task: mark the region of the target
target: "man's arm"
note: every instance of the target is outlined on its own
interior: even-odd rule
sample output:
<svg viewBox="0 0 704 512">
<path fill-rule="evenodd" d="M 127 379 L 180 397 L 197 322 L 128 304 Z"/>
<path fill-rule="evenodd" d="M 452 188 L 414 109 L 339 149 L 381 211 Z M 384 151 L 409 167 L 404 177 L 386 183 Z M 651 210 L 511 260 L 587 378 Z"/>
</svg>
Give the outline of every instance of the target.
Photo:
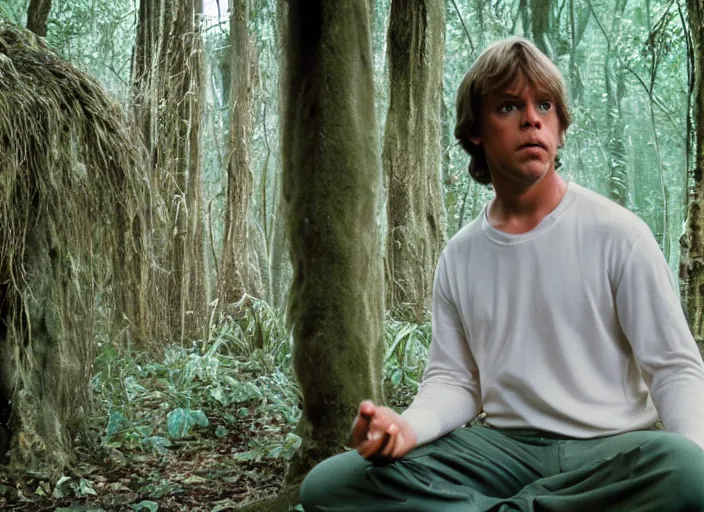
<svg viewBox="0 0 704 512">
<path fill-rule="evenodd" d="M 435 274 L 433 290 L 432 323 L 432 336 L 427 365 L 419 392 L 410 407 L 401 414 L 411 425 L 417 436 L 417 444 L 421 445 L 432 441 L 470 421 L 480 412 L 481 404 L 478 370 L 465 335 L 461 319 L 457 309 L 451 298 L 445 251 L 440 257 Z"/>
<path fill-rule="evenodd" d="M 644 233 L 634 242 L 616 289 L 616 303 L 619 319 L 624 333 L 630 342 L 655 405 L 667 430 L 686 436 L 704 448 L 704 364 L 698 348 L 689 329 L 668 265 L 652 233 Z"/>
</svg>

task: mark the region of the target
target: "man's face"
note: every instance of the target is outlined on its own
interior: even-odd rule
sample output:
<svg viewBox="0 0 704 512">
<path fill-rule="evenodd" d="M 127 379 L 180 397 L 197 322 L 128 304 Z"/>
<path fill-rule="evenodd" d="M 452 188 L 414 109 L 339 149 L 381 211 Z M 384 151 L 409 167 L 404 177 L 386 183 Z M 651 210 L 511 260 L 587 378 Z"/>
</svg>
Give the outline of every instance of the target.
<svg viewBox="0 0 704 512">
<path fill-rule="evenodd" d="M 515 186 L 524 187 L 538 182 L 547 174 L 554 171 L 554 166 L 557 150 L 562 141 L 562 130 L 553 97 L 532 86 L 523 75 L 519 75 L 516 81 L 507 89 L 488 94 L 484 99 L 481 106 L 478 135 L 470 138 L 472 142 L 483 147 L 493 183 L 504 182 Z"/>
</svg>

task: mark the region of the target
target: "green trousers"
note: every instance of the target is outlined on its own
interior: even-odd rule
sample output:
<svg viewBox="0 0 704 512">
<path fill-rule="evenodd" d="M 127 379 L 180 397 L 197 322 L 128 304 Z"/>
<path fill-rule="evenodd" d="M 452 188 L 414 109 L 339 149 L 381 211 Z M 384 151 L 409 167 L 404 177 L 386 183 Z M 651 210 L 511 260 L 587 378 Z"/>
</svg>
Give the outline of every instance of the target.
<svg viewBox="0 0 704 512">
<path fill-rule="evenodd" d="M 353 451 L 329 458 L 318 465 L 308 474 L 301 488 L 301 502 L 306 512 L 389 512 L 393 511 L 434 512 L 499 512 L 513 511 L 534 512 L 616 512 L 697 512 L 704 511 L 704 450 L 683 436 L 663 431 L 639 431 L 587 440 L 578 440 L 536 431 L 502 430 L 476 426 L 461 428 L 433 442 L 415 449 L 404 458 L 392 463 L 370 463 Z"/>
</svg>

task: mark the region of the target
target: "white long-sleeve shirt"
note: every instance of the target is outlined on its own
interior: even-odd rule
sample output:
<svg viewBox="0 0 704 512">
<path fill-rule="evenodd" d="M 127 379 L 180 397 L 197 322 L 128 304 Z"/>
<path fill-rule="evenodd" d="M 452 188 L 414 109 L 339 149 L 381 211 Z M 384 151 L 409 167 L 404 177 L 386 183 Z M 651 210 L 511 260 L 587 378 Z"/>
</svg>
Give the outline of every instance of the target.
<svg viewBox="0 0 704 512">
<path fill-rule="evenodd" d="M 660 416 L 666 429 L 687 436 L 704 448 L 704 364 L 684 316 L 670 269 L 647 224 L 625 208 L 572 182 L 557 208 L 528 233 L 511 235 L 490 226 L 485 211 L 450 240 L 439 260 L 434 281 L 432 335 L 427 366 L 418 395 L 403 414 L 417 433 L 419 444 L 427 443 L 461 426 L 483 411 L 489 424 L 498 428 L 538 429 L 578 438 L 589 438 L 651 427 Z"/>
</svg>

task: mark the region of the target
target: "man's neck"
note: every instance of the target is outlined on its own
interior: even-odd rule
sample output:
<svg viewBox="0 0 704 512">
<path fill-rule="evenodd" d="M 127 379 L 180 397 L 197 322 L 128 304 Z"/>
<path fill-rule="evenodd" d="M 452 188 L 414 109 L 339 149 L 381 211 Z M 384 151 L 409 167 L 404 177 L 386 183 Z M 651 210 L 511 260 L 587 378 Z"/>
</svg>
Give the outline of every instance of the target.
<svg viewBox="0 0 704 512">
<path fill-rule="evenodd" d="M 509 233 L 516 234 L 524 233 L 534 228 L 559 205 L 567 189 L 567 184 L 556 172 L 551 171 L 538 182 L 527 187 L 515 187 L 510 184 L 494 183 L 495 197 L 488 207 L 488 216 L 490 224 L 495 228 Z"/>
</svg>

